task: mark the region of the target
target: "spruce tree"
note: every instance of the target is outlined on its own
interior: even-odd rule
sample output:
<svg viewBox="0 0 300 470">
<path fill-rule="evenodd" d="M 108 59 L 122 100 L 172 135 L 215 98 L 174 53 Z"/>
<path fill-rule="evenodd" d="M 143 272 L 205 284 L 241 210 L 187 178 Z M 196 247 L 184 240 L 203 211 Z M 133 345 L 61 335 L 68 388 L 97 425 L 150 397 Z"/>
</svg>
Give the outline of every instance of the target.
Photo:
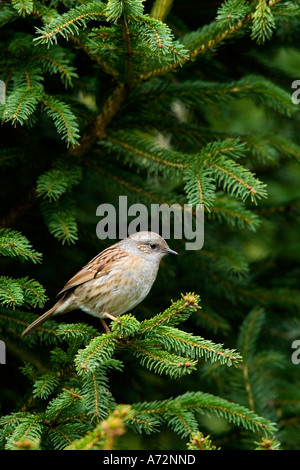
<svg viewBox="0 0 300 470">
<path fill-rule="evenodd" d="M 1 365 L 1 392 L 0 440 L 2 449 L 58 450 L 177 449 L 201 450 L 232 449 L 296 449 L 300 448 L 298 384 L 299 293 L 299 160 L 300 156 L 298 99 L 294 84 L 300 73 L 299 39 L 300 7 L 298 0 L 229 0 L 213 3 L 189 0 L 2 0 L 0 7 L 0 78 L 6 99 L 1 101 L 0 162 L 2 173 L 0 219 L 0 338 L 6 345 L 6 364 Z M 46 322 L 36 333 L 24 339 L 21 332 L 47 308 L 66 281 L 92 257 L 116 240 L 101 240 L 96 236 L 97 207 L 105 202 L 117 207 L 120 194 L 127 196 L 129 204 L 139 202 L 150 208 L 152 204 L 204 205 L 205 238 L 202 250 L 185 250 L 185 240 L 170 240 L 170 244 L 179 254 L 178 259 L 162 263 L 157 280 L 145 302 L 112 323 L 110 335 L 103 332 L 99 321 L 78 311 Z"/>
</svg>

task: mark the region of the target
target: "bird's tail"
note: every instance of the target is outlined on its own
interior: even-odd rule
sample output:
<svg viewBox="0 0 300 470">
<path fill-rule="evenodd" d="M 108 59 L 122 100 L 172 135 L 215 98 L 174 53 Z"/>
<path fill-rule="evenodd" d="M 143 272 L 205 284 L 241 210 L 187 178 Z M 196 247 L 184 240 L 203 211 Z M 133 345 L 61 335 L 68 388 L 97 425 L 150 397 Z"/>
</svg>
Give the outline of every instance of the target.
<svg viewBox="0 0 300 470">
<path fill-rule="evenodd" d="M 57 314 L 56 310 L 57 310 L 60 305 L 61 307 L 62 302 L 61 298 L 53 307 L 43 314 L 38 318 L 23 331 L 22 336 L 27 336 L 32 333 L 43 324 L 43 323 L 51 318 Z"/>
</svg>

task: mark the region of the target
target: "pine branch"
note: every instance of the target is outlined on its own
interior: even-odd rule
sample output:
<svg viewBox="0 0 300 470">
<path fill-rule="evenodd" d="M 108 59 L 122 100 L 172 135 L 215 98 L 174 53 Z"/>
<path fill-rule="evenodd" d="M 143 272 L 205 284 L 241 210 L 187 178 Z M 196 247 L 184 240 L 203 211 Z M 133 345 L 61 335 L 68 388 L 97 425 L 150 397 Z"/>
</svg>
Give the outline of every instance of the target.
<svg viewBox="0 0 300 470">
<path fill-rule="evenodd" d="M 196 359 L 203 356 L 205 360 L 209 360 L 212 362 L 219 361 L 223 364 L 230 365 L 234 363 L 238 363 L 241 359 L 241 356 L 235 350 L 223 349 L 223 345 L 219 344 L 215 344 L 198 336 L 194 336 L 188 333 L 166 326 L 161 326 L 156 328 L 154 332 L 152 332 L 150 336 L 160 343 L 168 350 L 173 350 L 179 353 L 183 353 L 187 354 L 189 358 Z"/>
<path fill-rule="evenodd" d="M 75 340 L 85 345 L 87 345 L 92 339 L 98 335 L 98 331 L 91 326 L 83 323 L 77 323 L 75 324 L 62 324 L 58 325 L 57 331 L 57 335 L 61 336 L 65 341 Z"/>
<path fill-rule="evenodd" d="M 167 374 L 173 377 L 179 377 L 194 370 L 196 363 L 195 359 L 203 356 L 207 360 L 213 361 L 217 360 L 224 364 L 230 365 L 239 363 L 240 357 L 235 351 L 223 349 L 222 345 L 216 345 L 211 342 L 173 328 L 170 326 L 182 321 L 195 310 L 196 298 L 188 293 L 182 300 L 175 303 L 163 313 L 140 323 L 131 315 L 123 315 L 120 323 L 112 322 L 112 333 L 108 336 L 103 334 L 92 339 L 85 349 L 79 351 L 76 357 L 76 365 L 78 373 L 84 375 L 93 373 L 100 368 L 107 365 L 116 347 L 121 349 L 125 347 L 135 355 L 143 365 L 159 374 Z M 187 355 L 182 357 L 176 353 Z M 165 322 L 169 326 L 162 326 Z M 160 344 L 165 348 L 162 350 Z"/>
<path fill-rule="evenodd" d="M 188 442 L 187 446 L 189 450 L 220 450 L 220 448 L 218 448 L 214 445 L 213 445 L 211 440 L 209 439 L 209 435 L 205 437 L 204 436 L 201 432 L 199 432 L 191 438 L 192 439 Z"/>
<path fill-rule="evenodd" d="M 273 434 L 276 430 L 275 424 L 264 418 L 257 415 L 243 406 L 233 403 L 221 398 L 213 396 L 209 394 L 198 392 L 189 392 L 175 399 L 175 402 L 179 402 L 182 407 L 187 407 L 190 409 L 194 409 L 201 414 L 205 409 L 206 412 L 215 414 L 220 417 L 224 417 L 231 423 L 235 425 L 242 426 L 246 429 L 254 431 L 259 431 L 266 435 Z"/>
<path fill-rule="evenodd" d="M 7 89 L 12 88 L 16 90 L 20 88 L 39 87 L 43 87 L 45 74 L 59 74 L 65 87 L 72 85 L 72 79 L 79 77 L 72 65 L 72 55 L 65 48 L 58 46 L 54 48 L 47 49 L 47 47 L 43 45 L 33 47 L 34 36 L 27 33 L 19 33 L 8 47 L 3 47 L 3 51 L 1 51 L 2 61 L 8 53 L 10 57 L 6 67 L 6 83 Z"/>
<path fill-rule="evenodd" d="M 173 304 L 163 312 L 156 315 L 149 319 L 142 321 L 140 331 L 143 335 L 147 335 L 150 331 L 150 334 L 156 328 L 165 324 L 169 326 L 174 326 L 188 319 L 196 310 L 199 306 L 198 303 L 200 300 L 199 296 L 195 296 L 193 293 L 188 293 L 179 300 L 171 303 Z"/>
<path fill-rule="evenodd" d="M 43 93 L 42 89 L 39 87 L 32 87 L 25 89 L 20 89 L 15 91 L 8 96 L 2 117 L 3 122 L 11 121 L 14 126 L 18 123 L 22 125 L 28 122 L 28 118 L 35 112 L 38 105 L 41 102 Z"/>
<path fill-rule="evenodd" d="M 267 109 L 272 109 L 281 114 L 290 116 L 296 111 L 296 107 L 291 100 L 290 93 L 285 90 L 268 79 L 259 75 L 245 75 L 241 79 L 225 83 L 195 80 L 186 80 L 182 82 L 169 83 L 164 79 L 158 79 L 145 83 L 143 87 L 137 91 L 132 96 L 133 103 L 136 99 L 139 103 L 139 108 L 137 112 L 142 115 L 145 109 L 149 113 L 150 103 L 155 102 L 157 107 L 164 109 L 171 106 L 175 100 L 201 112 L 205 109 L 216 111 L 216 107 L 221 112 L 225 105 L 226 109 L 233 99 L 240 99 L 247 98 L 252 100 L 260 106 Z M 210 131 L 205 128 L 205 134 Z M 218 139 L 223 138 L 219 134 Z"/>
<path fill-rule="evenodd" d="M 23 306 L 26 307 L 39 307 L 39 308 L 43 307 L 45 303 L 48 299 L 45 294 L 45 290 L 38 281 L 33 280 L 28 278 L 28 276 L 23 278 L 17 279 L 17 283 L 18 282 L 23 291 Z"/>
<path fill-rule="evenodd" d="M 265 185 L 255 178 L 253 174 L 235 162 L 232 158 L 238 159 L 246 150 L 245 145 L 237 140 L 214 142 L 206 145 L 199 154 L 194 155 L 177 152 L 158 147 L 131 130 L 131 132 L 115 132 L 106 137 L 105 141 L 99 142 L 100 146 L 109 149 L 122 156 L 127 161 L 135 158 L 140 165 L 151 170 L 163 170 L 166 177 L 171 173 L 173 177 L 179 174 L 178 170 L 187 170 L 186 179 L 190 182 L 185 186 L 191 198 L 190 202 L 195 204 L 196 200 L 195 195 L 199 197 L 198 203 L 204 202 L 208 208 L 212 203 L 212 191 L 214 187 L 212 181 L 217 183 L 230 193 L 239 197 L 243 201 L 250 196 L 252 202 L 266 196 Z M 203 183 L 208 194 L 204 195 Z"/>
<path fill-rule="evenodd" d="M 19 285 L 18 281 L 12 279 L 7 277 L 1 276 L 0 279 L 0 304 L 4 306 L 8 306 L 12 307 L 22 305 L 24 300 L 23 291 L 22 287 Z"/>
<path fill-rule="evenodd" d="M 41 262 L 42 254 L 35 251 L 27 238 L 18 231 L 7 228 L 8 229 L 0 229 L 0 255 L 7 256 L 18 259 L 22 261 L 31 261 L 35 263 Z"/>
<path fill-rule="evenodd" d="M 188 50 L 181 44 L 177 41 L 174 40 L 173 34 L 167 25 L 145 14 L 141 19 L 140 31 L 141 37 L 149 46 L 151 50 L 155 51 L 158 45 L 162 61 L 166 57 L 170 58 L 169 62 L 176 63 L 179 65 L 183 63 L 189 58 Z M 143 80 L 142 76 L 139 77 Z"/>
<path fill-rule="evenodd" d="M 93 339 L 85 349 L 79 351 L 76 358 L 76 364 L 77 370 L 79 374 L 92 373 L 100 366 L 103 364 L 105 365 L 112 355 L 114 351 L 117 342 L 116 338 L 106 335 L 100 335 Z"/>
<path fill-rule="evenodd" d="M 99 424 L 92 430 L 87 433 L 84 437 L 73 442 L 73 443 L 66 447 L 66 450 L 113 450 L 119 437 L 125 433 L 125 423 L 128 419 L 128 415 L 130 412 L 129 407 L 125 405 L 120 405 L 108 416 L 106 420 Z"/>
<path fill-rule="evenodd" d="M 43 47 L 38 46 L 34 48 L 34 53 L 30 60 L 36 61 L 41 64 L 43 72 L 52 74 L 59 74 L 63 83 L 64 83 L 65 87 L 72 86 L 72 80 L 79 77 L 74 67 L 70 63 L 68 56 L 66 55 L 66 51 L 58 46 L 54 48 L 46 49 Z"/>
<path fill-rule="evenodd" d="M 27 307 L 35 307 L 37 306 L 42 307 L 47 299 L 45 295 L 45 289 L 41 286 L 39 282 L 28 278 L 28 277 L 17 279 L 13 279 L 9 277 L 5 276 L 0 276 L 0 305 L 13 308 L 22 306 L 26 308 Z"/>
<path fill-rule="evenodd" d="M 5 330 L 5 336 L 14 336 L 20 337 L 25 328 L 37 318 L 37 316 L 25 310 L 17 309 L 19 308 L 10 309 L 6 307 L 2 307 L 0 310 L 0 324 L 3 332 Z M 27 338 L 26 339 L 26 349 L 37 344 L 57 344 L 57 338 L 55 333 L 57 325 L 47 321 L 38 331 L 37 335 L 33 335 Z M 26 353 L 23 348 L 18 356 L 26 360 L 28 352 Z M 36 358 L 30 362 L 40 365 L 39 370 L 44 369 Z M 12 348 L 12 352 L 15 354 L 17 350 L 16 344 Z"/>
<path fill-rule="evenodd" d="M 276 387 L 276 378 L 274 381 L 274 363 L 278 369 L 284 367 L 284 357 L 277 351 L 271 351 L 269 350 L 257 352 L 257 348 L 258 338 L 262 331 L 265 319 L 265 312 L 260 308 L 254 308 L 248 315 L 244 321 L 241 328 L 238 340 L 244 354 L 244 360 L 242 368 L 243 374 L 243 387 L 246 392 L 248 406 L 252 410 L 263 410 L 265 404 L 272 400 L 274 387 Z M 262 376 L 258 371 L 263 371 Z"/>
<path fill-rule="evenodd" d="M 69 389 L 65 389 L 56 397 L 51 400 L 46 409 L 45 414 L 45 418 L 52 421 L 64 420 L 65 411 L 69 408 L 73 408 L 72 413 L 76 412 L 80 410 L 83 411 L 82 403 L 83 397 L 79 394 L 80 390 L 71 388 Z"/>
<path fill-rule="evenodd" d="M 113 410 L 116 406 L 115 402 L 108 387 L 107 368 L 113 368 L 120 371 L 121 369 L 121 364 L 117 361 L 112 361 L 104 367 L 100 368 L 89 374 L 83 374 L 82 395 L 85 402 L 86 411 L 91 417 L 97 421 L 101 421 L 107 417 L 109 410 Z"/>
<path fill-rule="evenodd" d="M 36 28 L 36 32 L 40 34 L 35 39 L 36 44 L 49 44 L 57 43 L 57 36 L 60 35 L 64 38 L 68 39 L 69 34 L 75 35 L 79 33 L 80 28 L 83 29 L 87 27 L 87 22 L 94 20 L 106 20 L 105 10 L 106 6 L 103 2 L 90 2 L 92 3 L 82 5 L 76 8 L 70 9 L 68 12 L 58 16 L 42 28 Z"/>
<path fill-rule="evenodd" d="M 66 141 L 69 146 L 69 144 L 76 145 L 79 137 L 78 126 L 75 117 L 68 104 L 52 96 L 44 94 L 42 88 L 34 86 L 36 87 L 29 87 L 26 89 L 18 89 L 10 94 L 7 100 L 2 117 L 3 122 L 11 121 L 13 125 L 19 124 L 23 125 L 26 124 L 30 126 L 31 122 L 29 118 L 33 116 L 39 104 L 43 104 L 43 108 L 50 118 L 52 118 L 57 131 L 62 135 L 62 139 Z"/>
<path fill-rule="evenodd" d="M 107 6 L 105 12 L 107 16 L 107 20 L 113 22 L 117 22 L 122 16 L 125 21 L 132 20 L 139 17 L 143 14 L 143 0 L 136 0 L 132 2 L 128 2 L 124 0 L 108 0 Z"/>
<path fill-rule="evenodd" d="M 16 11 L 17 11 L 20 16 L 24 16 L 31 13 L 33 9 L 33 1 L 31 0 L 12 0 L 12 5 Z"/>
<path fill-rule="evenodd" d="M 214 52 L 217 48 L 225 42 L 238 34 L 243 34 L 245 29 L 253 20 L 254 12 L 249 9 L 249 5 L 240 0 L 232 0 L 225 3 L 229 8 L 224 18 L 224 4 L 222 5 L 217 19 L 208 25 L 204 26 L 197 31 L 188 34 L 182 39 L 182 44 L 189 52 L 189 56 L 182 59 L 179 65 L 184 65 L 190 61 L 195 60 L 200 55 L 210 51 Z M 172 63 L 169 65 L 151 70 L 147 73 L 141 74 L 141 80 L 147 80 L 154 77 L 162 76 L 177 69 L 179 64 Z M 271 9 L 282 0 L 268 2 Z"/>
<path fill-rule="evenodd" d="M 65 161 L 63 162 L 58 162 L 54 167 L 54 168 L 39 176 L 37 183 L 37 192 L 38 196 L 42 197 L 47 198 L 51 201 L 56 201 L 65 193 L 70 190 L 74 185 L 78 185 L 81 179 L 81 168 L 75 165 L 71 165 Z"/>
<path fill-rule="evenodd" d="M 60 382 L 59 378 L 56 372 L 52 372 L 43 376 L 39 379 L 35 380 L 34 386 L 33 389 L 33 397 L 38 397 L 39 398 L 46 399 L 52 395 L 57 388 Z"/>
<path fill-rule="evenodd" d="M 253 176 L 250 172 L 240 165 L 237 164 L 233 161 L 212 153 L 212 158 L 206 161 L 203 161 L 203 165 L 211 167 L 214 171 L 213 174 L 216 181 L 223 186 L 224 189 L 229 191 L 230 193 L 239 197 L 244 201 L 250 196 L 252 202 L 256 202 L 256 200 L 266 196 L 265 184 L 262 183 Z"/>
<path fill-rule="evenodd" d="M 99 142 L 99 145 L 111 150 L 123 156 L 126 162 L 135 158 L 140 165 L 144 162 L 144 166 L 152 169 L 156 167 L 162 169 L 173 169 L 178 170 L 188 168 L 187 160 L 189 156 L 175 151 L 171 151 L 161 148 L 149 141 L 144 139 L 136 132 L 134 133 L 131 129 L 131 133 L 121 131 L 112 133 L 106 137 L 106 141 Z"/>
<path fill-rule="evenodd" d="M 72 144 L 73 146 L 78 144 L 79 134 L 79 130 L 76 118 L 71 109 L 69 105 L 58 99 L 52 96 L 48 95 L 43 97 L 43 106 L 45 111 L 51 119 L 52 119 L 57 130 L 62 136 L 62 139 L 66 141 L 68 145 Z"/>
<path fill-rule="evenodd" d="M 52 202 L 45 200 L 41 203 L 41 209 L 44 220 L 48 228 L 50 233 L 64 244 L 66 243 L 70 244 L 75 243 L 78 239 L 78 229 L 75 217 L 75 210 L 73 198 L 68 197 L 68 194 L 60 197 L 58 201 Z"/>
<path fill-rule="evenodd" d="M 41 416 L 38 414 L 27 414 L 23 417 L 22 413 L 17 413 L 14 418 L 14 425 L 13 433 L 10 428 L 10 434 L 7 440 L 6 446 L 7 450 L 31 449 L 32 450 L 39 448 L 40 442 L 40 438 L 43 428 L 41 421 Z"/>
<path fill-rule="evenodd" d="M 275 425 L 265 418 L 261 417 L 244 407 L 240 405 L 207 393 L 197 392 L 189 392 L 185 394 L 174 398 L 161 401 L 133 404 L 132 409 L 136 411 L 138 416 L 140 412 L 151 416 L 162 417 L 166 424 L 169 424 L 171 415 L 176 416 L 179 408 L 183 412 L 188 409 L 189 415 L 188 421 L 191 422 L 191 413 L 196 412 L 202 414 L 206 413 L 215 415 L 226 419 L 235 426 L 243 426 L 244 428 L 253 432 L 259 431 L 266 435 L 272 435 L 276 430 Z M 180 425 L 182 434 L 187 436 L 190 433 L 184 422 Z M 194 426 L 191 426 L 191 438 L 195 431 Z"/>
<path fill-rule="evenodd" d="M 225 0 L 219 8 L 217 12 L 216 20 L 220 25 L 223 24 L 227 26 L 233 26 L 238 20 L 243 20 L 250 11 L 249 5 L 243 0 Z"/>
<path fill-rule="evenodd" d="M 145 180 L 137 175 L 133 175 L 132 172 L 119 170 L 117 175 L 113 173 L 113 169 L 109 167 L 109 162 L 104 166 L 100 166 L 92 161 L 89 161 L 84 164 L 93 171 L 96 171 L 103 179 L 103 185 L 107 184 L 111 187 L 113 185 L 117 188 L 122 188 L 123 193 L 134 200 L 139 201 L 139 198 L 143 198 L 146 204 L 152 203 L 161 204 L 166 204 L 171 205 L 176 203 L 180 205 L 181 203 L 183 208 L 182 198 L 178 198 L 175 193 L 171 195 L 165 193 L 164 188 L 154 189 L 152 184 L 145 184 Z"/>
<path fill-rule="evenodd" d="M 158 374 L 166 374 L 173 378 L 177 378 L 190 373 L 196 369 L 196 361 L 192 361 L 187 357 L 183 357 L 173 354 L 168 353 L 168 352 L 157 347 L 153 344 L 153 340 L 149 339 L 143 340 L 136 340 L 130 343 L 129 347 L 131 351 L 140 361 L 142 365 L 147 367 L 150 371 L 152 370 Z"/>
<path fill-rule="evenodd" d="M 251 34 L 251 38 L 256 40 L 258 44 L 263 44 L 265 41 L 270 39 L 272 35 L 275 28 L 275 19 L 270 7 L 269 3 L 265 0 L 259 0 L 256 6 L 256 10 L 253 14 L 252 30 Z"/>
<path fill-rule="evenodd" d="M 165 24 L 146 15 L 132 19 L 129 27 L 124 18 L 118 21 L 120 22 L 109 27 L 105 26 L 101 26 L 97 29 L 94 28 L 88 35 L 85 44 L 86 48 L 94 55 L 99 57 L 103 64 L 107 64 L 111 69 L 116 71 L 117 76 L 131 87 L 140 81 L 140 77 L 141 71 L 151 70 L 158 65 L 168 64 L 174 61 L 180 63 L 183 57 L 187 57 L 187 52 L 184 48 L 174 37 L 171 31 Z"/>
</svg>

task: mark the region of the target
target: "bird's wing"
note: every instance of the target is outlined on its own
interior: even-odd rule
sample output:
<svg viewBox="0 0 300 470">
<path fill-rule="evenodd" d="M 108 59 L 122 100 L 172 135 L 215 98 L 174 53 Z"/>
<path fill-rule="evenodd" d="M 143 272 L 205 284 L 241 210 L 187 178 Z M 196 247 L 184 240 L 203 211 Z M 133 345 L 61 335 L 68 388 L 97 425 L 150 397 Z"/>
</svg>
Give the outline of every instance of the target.
<svg viewBox="0 0 300 470">
<path fill-rule="evenodd" d="M 94 258 L 71 278 L 65 285 L 61 291 L 56 295 L 58 296 L 86 282 L 91 280 L 102 276 L 107 274 L 111 269 L 113 262 L 117 260 L 128 256 L 129 254 L 121 249 L 117 244 L 113 245 L 113 246 L 106 249 L 99 254 Z"/>
</svg>

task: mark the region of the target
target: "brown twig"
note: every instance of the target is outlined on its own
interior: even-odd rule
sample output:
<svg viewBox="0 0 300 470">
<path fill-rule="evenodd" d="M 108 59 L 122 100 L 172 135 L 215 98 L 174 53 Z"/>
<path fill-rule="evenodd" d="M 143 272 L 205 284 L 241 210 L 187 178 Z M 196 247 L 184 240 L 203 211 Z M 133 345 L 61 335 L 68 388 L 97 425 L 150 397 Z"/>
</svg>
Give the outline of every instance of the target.
<svg viewBox="0 0 300 470">
<path fill-rule="evenodd" d="M 107 127 L 120 107 L 126 97 L 127 91 L 126 87 L 123 83 L 119 83 L 116 87 L 112 93 L 107 99 L 103 107 L 102 112 L 98 114 L 92 124 L 87 128 L 82 137 L 78 146 L 76 146 L 70 149 L 69 153 L 74 156 L 80 159 L 89 152 L 97 140 L 102 139 L 105 135 L 105 131 Z"/>
</svg>

